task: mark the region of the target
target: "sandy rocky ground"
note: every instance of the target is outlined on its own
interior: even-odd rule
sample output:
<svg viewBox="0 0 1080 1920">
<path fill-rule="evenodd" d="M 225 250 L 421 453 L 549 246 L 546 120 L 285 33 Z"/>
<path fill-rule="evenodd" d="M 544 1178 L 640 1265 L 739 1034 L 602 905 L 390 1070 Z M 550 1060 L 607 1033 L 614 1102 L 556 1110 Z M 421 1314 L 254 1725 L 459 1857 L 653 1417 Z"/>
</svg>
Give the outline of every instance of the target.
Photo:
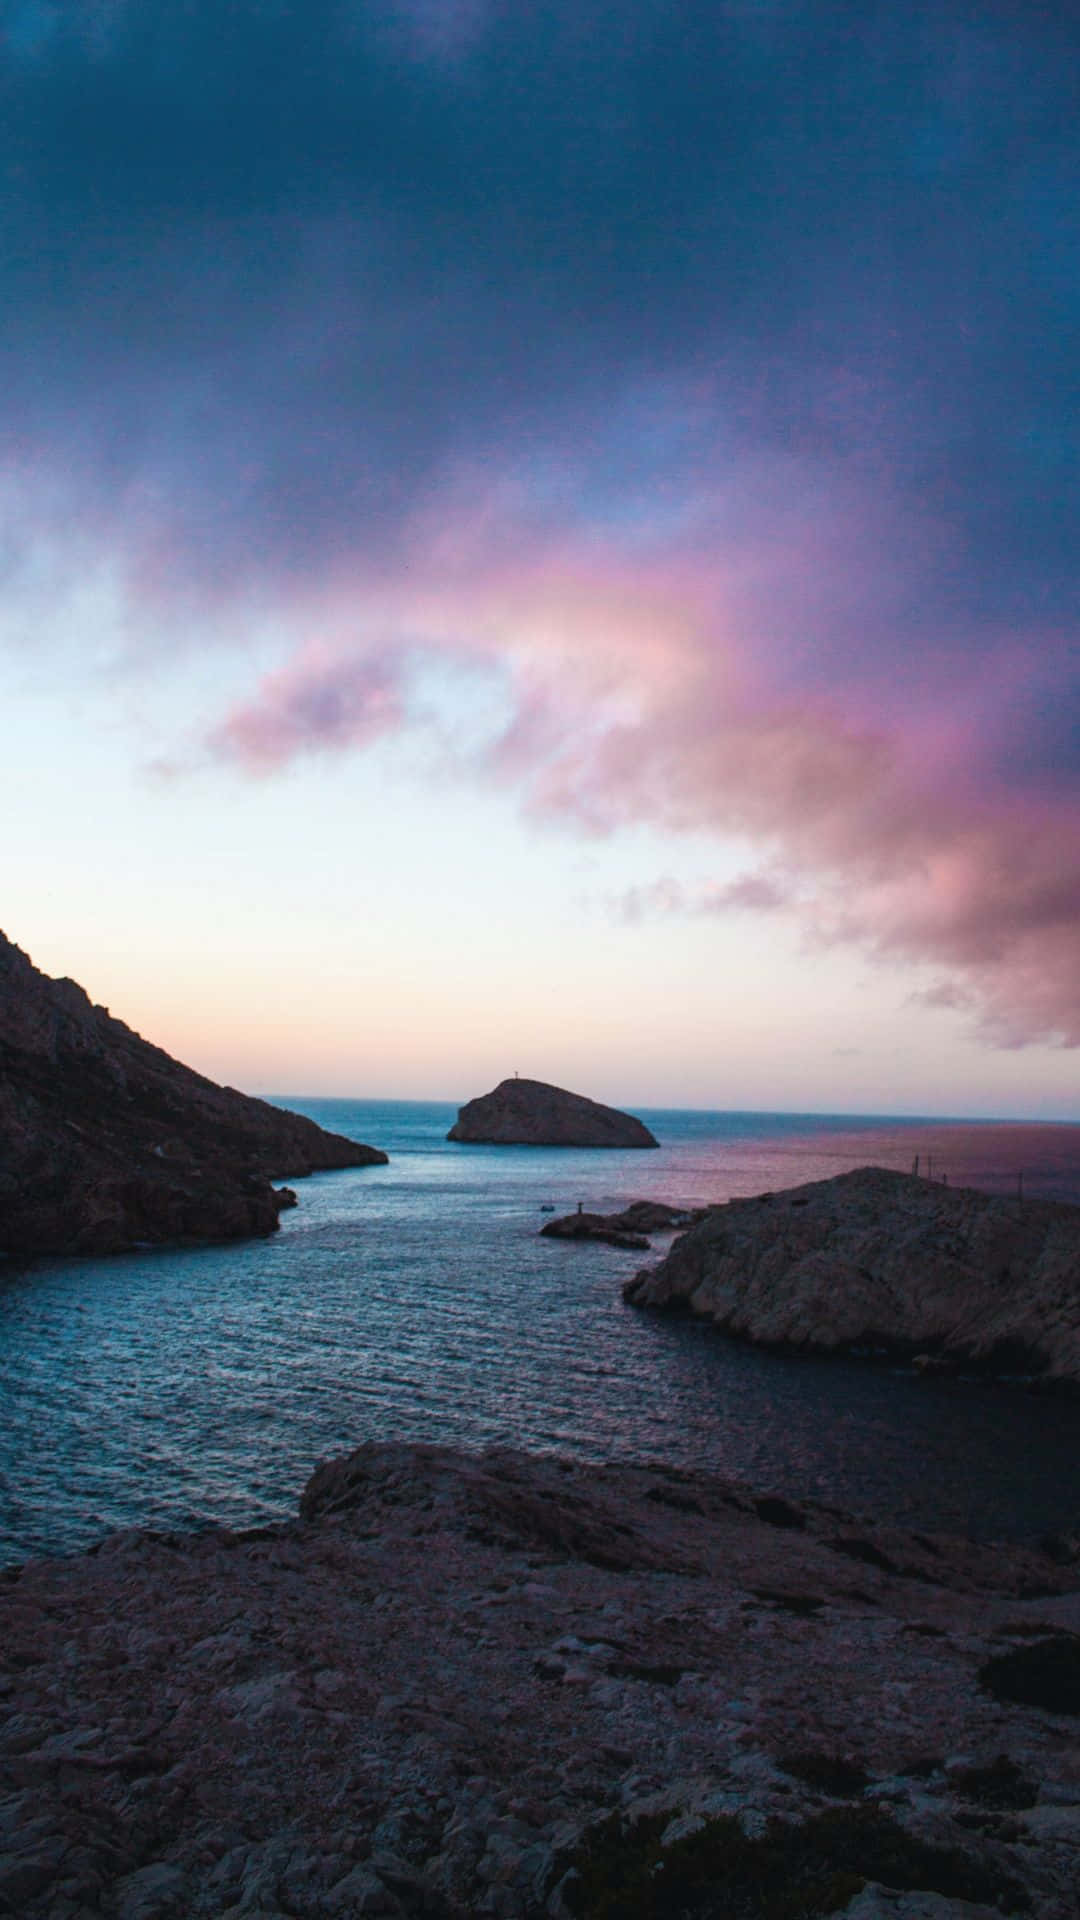
<svg viewBox="0 0 1080 1920">
<path fill-rule="evenodd" d="M 687 1473 L 391 1446 L 368 1448 L 316 1471 L 296 1522 L 260 1532 L 115 1536 L 86 1557 L 29 1563 L 0 1577 L 0 1914 L 67 1920 L 88 1915 L 157 1920 L 180 1916 L 549 1915 L 589 1912 L 577 1849 L 582 1830 L 620 1810 L 628 1826 L 650 1813 L 670 1849 L 720 1815 L 735 1816 L 751 1842 L 774 1820 L 805 1825 L 846 1807 L 878 1813 L 982 1875 L 969 1885 L 929 1868 L 892 1892 L 879 1876 L 843 1894 L 852 1920 L 965 1920 L 1024 1908 L 1042 1920 L 1074 1920 L 1080 1909 L 1080 1721 L 1072 1714 L 1003 1702 L 978 1679 L 987 1659 L 1080 1628 L 1080 1570 L 1060 1543 L 1054 1553 L 918 1537 Z"/>
</svg>

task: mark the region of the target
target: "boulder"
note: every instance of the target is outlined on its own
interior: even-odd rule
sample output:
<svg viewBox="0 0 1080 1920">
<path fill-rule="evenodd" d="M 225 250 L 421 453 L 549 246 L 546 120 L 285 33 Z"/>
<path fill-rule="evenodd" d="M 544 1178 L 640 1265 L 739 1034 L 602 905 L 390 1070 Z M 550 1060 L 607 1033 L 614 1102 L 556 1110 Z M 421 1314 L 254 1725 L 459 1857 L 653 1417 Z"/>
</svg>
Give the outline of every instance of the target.
<svg viewBox="0 0 1080 1920">
<path fill-rule="evenodd" d="M 271 1180 L 325 1169 L 386 1163 L 384 1152 L 322 1129 L 308 1119 L 215 1084 L 141 1038 L 69 980 L 53 980 L 37 970 L 23 952 L 0 934 L 0 1255 L 109 1254 L 145 1244 L 185 1244 L 269 1234 L 295 1197 L 289 1188 L 274 1189 Z"/>
<path fill-rule="evenodd" d="M 640 1120 L 583 1096 L 545 1083 L 516 1077 L 502 1081 L 492 1092 L 464 1104 L 446 1138 L 459 1143 L 600 1148 L 655 1148 L 660 1144 Z"/>
</svg>

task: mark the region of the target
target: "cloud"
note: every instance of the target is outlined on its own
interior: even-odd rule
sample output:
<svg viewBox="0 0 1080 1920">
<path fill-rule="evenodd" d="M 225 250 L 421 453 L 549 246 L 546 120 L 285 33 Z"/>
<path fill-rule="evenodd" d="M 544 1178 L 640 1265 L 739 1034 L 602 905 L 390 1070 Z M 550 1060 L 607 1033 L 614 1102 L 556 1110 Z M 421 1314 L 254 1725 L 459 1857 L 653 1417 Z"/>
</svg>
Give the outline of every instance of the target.
<svg viewBox="0 0 1080 1920">
<path fill-rule="evenodd" d="M 8 623 L 36 637 L 92 552 L 125 603 L 125 644 L 215 652 L 271 614 L 292 638 L 292 658 L 207 722 L 201 752 L 265 776 L 306 755 L 346 754 L 426 723 L 440 667 L 452 710 L 481 682 L 499 687 L 481 726 L 444 728 L 465 775 L 514 790 L 531 816 L 597 834 L 633 825 L 751 839 L 761 867 L 707 895 L 671 878 L 633 889 L 626 915 L 751 910 L 797 914 L 811 942 L 853 942 L 885 961 L 941 968 L 940 994 L 971 995 L 992 1040 L 1080 1039 L 1080 562 L 1073 360 L 1080 302 L 1072 207 L 1080 137 L 1071 87 L 1080 33 L 1068 13 L 954 5 L 840 7 L 631 4 L 619 10 L 311 0 L 305 8 L 191 5 L 152 13 L 129 0 L 0 6 L 0 171 L 5 183 L 5 252 L 0 310 L 0 495 Z"/>
<path fill-rule="evenodd" d="M 950 582 L 957 611 L 1030 603 L 1034 559 L 1045 616 L 1072 608 L 1077 564 L 1064 501 L 1072 464 L 1058 397 L 1069 371 L 1076 291 L 1063 250 L 1077 142 L 1061 34 L 1045 21 L 974 26 L 964 7 L 917 7 L 901 22 L 868 7 L 859 33 L 844 8 L 671 7 L 647 0 L 591 21 L 569 2 L 539 10 L 310 0 L 306 8 L 188 5 L 153 21 L 133 0 L 50 9 L 7 4 L 11 57 L 0 66 L 0 147 L 7 235 L 1 348 L 7 453 L 77 469 L 98 496 L 155 492 L 183 555 L 220 573 L 319 571 L 344 544 L 380 552 L 449 461 L 544 442 L 553 418 L 584 445 L 648 373 L 693 395 L 674 448 L 630 408 L 622 465 L 680 490 L 687 470 L 765 450 L 827 457 L 933 507 L 968 542 L 970 561 Z M 1002 175 L 999 153 L 1028 127 L 1039 136 Z"/>
<path fill-rule="evenodd" d="M 431 718 L 418 691 L 425 663 L 440 662 L 449 687 L 498 673 L 497 719 L 457 750 L 449 730 L 443 743 L 464 776 L 513 789 L 530 816 L 596 835 L 644 824 L 678 834 L 736 835 L 761 847 L 762 866 L 714 888 L 688 887 L 673 874 L 633 887 L 613 905 L 623 921 L 747 911 L 792 915 L 811 947 L 850 944 L 894 966 L 935 964 L 948 975 L 931 1002 L 979 1009 L 984 1037 L 1002 1046 L 1038 1039 L 1080 1044 L 1080 828 L 1068 772 L 1049 785 L 1003 769 L 998 747 L 1027 652 L 1018 638 L 968 666 L 970 699 L 943 699 L 935 676 L 898 687 L 884 651 L 854 660 L 849 678 L 809 692 L 780 646 L 758 655 L 754 632 L 787 622 L 803 647 L 836 618 L 830 596 L 801 593 L 802 569 L 816 537 L 812 519 L 797 543 L 775 549 L 767 526 L 739 529 L 730 555 L 719 540 L 704 559 L 698 544 L 642 554 L 635 543 L 539 528 L 500 487 L 490 511 L 446 495 L 435 540 L 425 515 L 394 583 L 369 572 L 338 588 L 398 640 L 308 646 L 210 730 L 211 753 L 257 772 L 273 771 L 299 755 L 346 752 Z M 860 522 L 846 579 L 866 560 Z M 830 524 L 820 535 L 825 553 L 836 539 Z"/>
<path fill-rule="evenodd" d="M 908 997 L 910 1004 L 933 1010 L 967 1010 L 973 1006 L 973 995 L 956 981 L 939 981 L 927 988 L 914 991 Z"/>
<path fill-rule="evenodd" d="M 331 661 L 312 648 L 291 666 L 266 676 L 251 701 L 236 706 L 210 734 L 205 745 L 213 758 L 238 764 L 250 772 L 264 775 L 283 767 L 300 755 L 365 747 L 384 734 L 399 730 L 405 720 L 401 662 L 394 658 L 363 657 Z"/>
<path fill-rule="evenodd" d="M 709 890 L 701 902 L 701 912 L 720 913 L 736 910 L 771 913 L 792 904 L 791 888 L 781 880 L 767 873 L 747 873 L 724 885 Z"/>
<path fill-rule="evenodd" d="M 685 891 L 678 881 L 667 875 L 653 882 L 636 885 L 626 890 L 610 903 L 615 917 L 624 924 L 634 926 L 656 919 L 679 915 L 687 911 Z"/>
<path fill-rule="evenodd" d="M 784 880 L 765 873 L 747 873 L 728 883 L 688 888 L 670 875 L 626 889 L 610 902 L 615 917 L 626 925 L 636 925 L 657 919 L 716 916 L 737 911 L 772 913 L 793 903 L 790 887 Z"/>
</svg>

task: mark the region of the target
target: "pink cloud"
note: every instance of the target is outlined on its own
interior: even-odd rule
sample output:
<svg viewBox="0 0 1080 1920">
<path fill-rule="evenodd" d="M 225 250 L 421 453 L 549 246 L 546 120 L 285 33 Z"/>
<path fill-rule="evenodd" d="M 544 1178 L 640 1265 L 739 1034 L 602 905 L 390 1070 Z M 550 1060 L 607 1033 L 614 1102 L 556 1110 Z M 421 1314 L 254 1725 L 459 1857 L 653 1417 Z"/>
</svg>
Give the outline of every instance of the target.
<svg viewBox="0 0 1080 1920">
<path fill-rule="evenodd" d="M 417 519 L 409 562 L 393 574 L 355 568 L 323 591 L 329 631 L 378 630 L 390 637 L 377 648 L 347 642 L 304 651 L 213 731 L 210 750 L 252 771 L 271 772 L 299 754 L 351 751 L 414 722 L 417 710 L 405 663 L 497 668 L 505 694 L 506 722 L 467 752 L 465 771 L 516 790 L 527 813 L 596 834 L 632 825 L 749 838 L 762 850 L 761 870 L 696 896 L 671 878 L 633 888 L 618 909 L 629 921 L 662 914 L 784 909 L 799 916 L 811 944 L 855 943 L 877 960 L 941 968 L 933 1005 L 977 1008 L 986 1037 L 1006 1046 L 1040 1038 L 1080 1045 L 1080 828 L 1069 788 L 1016 784 L 994 761 L 1029 671 L 1024 636 L 995 636 L 973 660 L 960 645 L 915 654 L 895 626 L 882 530 L 852 511 L 846 535 L 836 510 L 760 512 L 727 539 L 721 521 L 655 549 L 531 520 L 521 497 L 497 484 L 450 494 Z M 887 618 L 872 591 L 880 559 Z"/>
<path fill-rule="evenodd" d="M 727 883 L 688 889 L 670 875 L 626 889 L 611 903 L 616 917 L 627 925 L 636 925 L 652 920 L 679 917 L 717 916 L 734 911 L 774 912 L 794 904 L 791 886 L 778 877 L 760 872 L 744 874 Z"/>
<path fill-rule="evenodd" d="M 722 886 L 709 889 L 702 899 L 700 910 L 709 913 L 724 913 L 730 911 L 774 912 L 792 904 L 792 891 L 782 880 L 762 872 L 745 874 Z"/>
<path fill-rule="evenodd" d="M 926 988 L 914 991 L 909 997 L 910 1003 L 933 1010 L 969 1010 L 973 1004 L 971 992 L 956 982 L 945 980 Z"/>
<path fill-rule="evenodd" d="M 292 665 L 266 676 L 251 701 L 234 708 L 206 742 L 213 757 L 238 763 L 250 772 L 267 775 L 303 754 L 361 748 L 404 724 L 401 664 L 391 656 L 331 659 L 314 649 L 304 651 Z"/>
</svg>

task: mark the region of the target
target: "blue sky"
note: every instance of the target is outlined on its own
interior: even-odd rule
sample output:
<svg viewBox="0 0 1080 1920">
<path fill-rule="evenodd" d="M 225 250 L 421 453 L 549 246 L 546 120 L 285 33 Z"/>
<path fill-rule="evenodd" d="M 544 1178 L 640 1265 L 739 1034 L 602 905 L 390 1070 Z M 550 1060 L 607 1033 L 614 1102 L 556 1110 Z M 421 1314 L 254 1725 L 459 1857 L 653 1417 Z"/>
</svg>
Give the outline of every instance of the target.
<svg viewBox="0 0 1080 1920">
<path fill-rule="evenodd" d="M 0 654 L 6 690 L 4 928 L 49 971 L 70 973 L 143 1031 L 212 1073 L 257 1089 L 467 1095 L 514 1067 L 623 1101 L 1080 1116 L 1077 546 L 1077 28 L 1045 9 L 814 3 L 499 7 L 482 0 L 274 5 L 7 4 L 0 4 L 0 159 L 5 181 L 0 328 Z"/>
</svg>

